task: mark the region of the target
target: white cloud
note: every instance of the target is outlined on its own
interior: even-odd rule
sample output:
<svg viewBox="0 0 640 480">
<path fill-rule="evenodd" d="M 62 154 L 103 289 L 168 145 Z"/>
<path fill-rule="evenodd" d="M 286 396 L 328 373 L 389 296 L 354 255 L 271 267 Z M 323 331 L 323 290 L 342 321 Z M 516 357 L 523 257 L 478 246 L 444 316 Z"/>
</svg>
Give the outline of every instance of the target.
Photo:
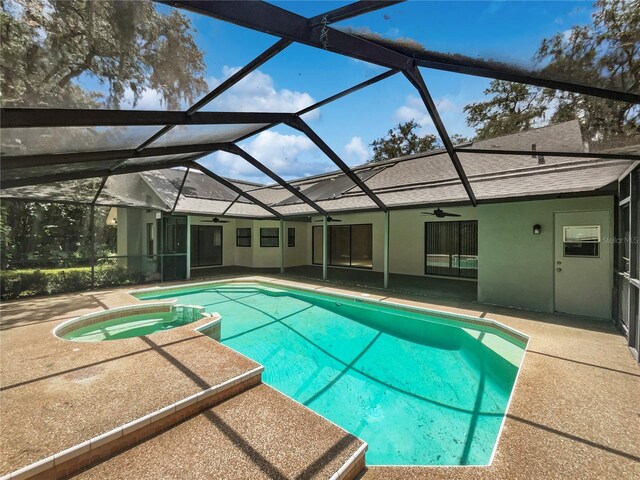
<svg viewBox="0 0 640 480">
<path fill-rule="evenodd" d="M 433 123 L 421 99 L 414 95 L 408 95 L 405 100 L 405 103 L 395 111 L 394 116 L 395 120 L 399 122 L 404 123 L 412 120 L 420 124 L 423 130 L 433 126 Z"/>
<path fill-rule="evenodd" d="M 286 179 L 297 178 L 331 170 L 333 165 L 317 150 L 312 142 L 306 136 L 293 134 L 289 135 L 267 130 L 259 134 L 252 140 L 242 145 L 247 152 L 277 174 Z M 264 183 L 272 181 L 240 157 L 224 152 L 218 152 L 204 161 L 212 170 L 223 176 Z"/>
<path fill-rule="evenodd" d="M 205 107 L 203 110 L 234 111 L 275 112 L 295 112 L 315 103 L 314 99 L 309 93 L 276 88 L 272 76 L 257 70 L 248 75 Z M 141 94 L 135 108 L 149 110 L 165 110 L 160 93 L 151 89 L 146 89 Z M 221 78 L 211 77 L 207 80 L 209 92 L 239 70 L 240 67 L 223 66 Z M 133 92 L 128 89 L 125 93 L 123 104 L 123 108 L 133 108 Z M 320 109 L 316 109 L 303 117 L 307 120 L 312 120 L 320 117 Z M 180 109 L 187 109 L 189 105 L 183 103 Z"/>
<path fill-rule="evenodd" d="M 363 141 L 361 137 L 355 136 L 345 145 L 344 149 L 349 156 L 353 157 L 359 161 L 359 162 L 363 162 L 370 159 L 372 155 L 370 150 L 366 146 Z"/>
<path fill-rule="evenodd" d="M 316 102 L 309 93 L 276 88 L 273 78 L 259 70 L 255 70 L 212 102 L 206 109 L 210 110 L 242 111 L 296 112 Z M 209 88 L 213 89 L 240 69 L 240 67 L 234 67 L 224 66 L 221 78 L 212 77 L 208 80 Z M 314 119 L 319 117 L 319 109 L 307 114 L 306 119 Z"/>
<path fill-rule="evenodd" d="M 434 99 L 438 111 L 449 134 L 452 135 L 457 133 L 468 136 L 473 136 L 473 130 L 466 123 L 466 115 L 463 107 L 472 101 L 466 97 L 462 91 L 455 95 L 448 95 L 440 98 Z M 394 111 L 394 121 L 402 123 L 413 120 L 420 124 L 422 128 L 418 132 L 421 136 L 428 133 L 437 135 L 435 127 L 421 99 L 414 95 L 408 95 L 405 100 L 404 104 Z M 473 101 L 479 101 L 475 98 Z"/>
</svg>

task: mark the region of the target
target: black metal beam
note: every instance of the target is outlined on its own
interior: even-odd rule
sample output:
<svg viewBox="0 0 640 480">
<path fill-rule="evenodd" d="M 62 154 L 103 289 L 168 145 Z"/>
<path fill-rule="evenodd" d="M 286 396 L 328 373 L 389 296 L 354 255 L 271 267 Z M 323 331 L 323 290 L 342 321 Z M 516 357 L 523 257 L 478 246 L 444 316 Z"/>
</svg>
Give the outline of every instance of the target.
<svg viewBox="0 0 640 480">
<path fill-rule="evenodd" d="M 295 113 L 294 116 L 300 116 L 305 114 L 327 104 L 366 87 L 378 82 L 391 76 L 397 72 L 397 70 L 390 70 L 363 82 L 331 96 L 323 100 L 305 108 Z M 277 123 L 274 123 L 261 128 L 253 132 L 247 134 L 234 141 L 236 144 L 262 132 L 278 125 Z"/>
<path fill-rule="evenodd" d="M 148 148 L 141 152 L 137 152 L 133 149 L 86 152 L 55 154 L 20 155 L 12 156 L 4 156 L 0 158 L 0 165 L 3 170 L 7 170 L 78 163 L 84 163 L 99 162 L 113 160 L 126 160 L 134 158 L 142 158 L 193 153 L 210 153 L 218 149 L 219 143 L 207 143 L 205 144 L 195 144 Z"/>
<path fill-rule="evenodd" d="M 256 159 L 247 152 L 235 144 L 225 144 L 219 149 L 238 156 L 239 156 L 273 180 L 292 194 L 301 200 L 322 215 L 328 216 L 328 213 L 305 195 Z"/>
<path fill-rule="evenodd" d="M 494 155 L 507 155 L 530 156 L 558 157 L 579 158 L 586 158 L 606 160 L 619 160 L 640 161 L 640 154 L 626 154 L 622 153 L 618 154 L 614 153 L 582 152 L 554 151 L 530 150 L 526 151 L 520 150 L 496 149 L 486 149 L 459 147 L 454 147 L 454 150 L 459 153 L 489 154 Z"/>
<path fill-rule="evenodd" d="M 198 111 L 224 92 L 240 81 L 250 73 L 287 47 L 293 42 L 281 39 L 226 80 L 186 110 L 185 113 L 189 116 Z M 137 151 L 141 151 L 173 129 L 176 125 L 168 125 L 157 132 L 136 148 Z"/>
<path fill-rule="evenodd" d="M 418 65 L 430 68 L 490 78 L 506 79 L 521 83 L 540 86 L 632 103 L 640 103 L 640 95 L 631 93 L 577 84 L 571 82 L 546 79 L 538 75 L 517 73 L 505 66 L 484 62 L 483 66 L 475 59 L 458 58 L 452 61 L 431 55 L 415 52 L 412 57 L 388 47 L 348 33 L 323 25 L 310 26 L 308 19 L 265 2 L 223 1 L 225 2 L 189 0 L 162 2 L 210 16 L 251 29 L 278 36 L 283 38 L 387 67 L 402 70 L 417 59 Z"/>
<path fill-rule="evenodd" d="M 1 108 L 0 113 L 2 120 L 0 128 L 61 127 L 121 126 L 168 125 L 203 125 L 226 124 L 263 124 L 280 123 L 291 117 L 292 113 L 252 112 L 198 112 L 188 115 L 184 112 L 174 111 L 128 110 L 27 108 Z"/>
<path fill-rule="evenodd" d="M 176 199 L 172 208 L 171 213 L 175 212 L 176 206 L 177 208 L 178 203 L 189 173 L 190 167 L 190 166 L 186 168 L 184 176 L 178 191 L 177 194 Z"/>
<path fill-rule="evenodd" d="M 295 117 L 294 119 L 287 122 L 289 126 L 302 132 L 328 157 L 332 160 L 335 165 L 341 170 L 381 209 L 386 212 L 389 208 L 378 197 L 348 166 L 309 126 L 299 117 Z"/>
<path fill-rule="evenodd" d="M 235 197 L 235 198 L 224 210 L 221 214 L 220 216 L 224 217 L 227 212 L 231 209 L 240 198 L 243 195 L 239 194 Z"/>
<path fill-rule="evenodd" d="M 200 170 L 204 174 L 208 176 L 224 186 L 247 199 L 270 213 L 279 219 L 284 219 L 284 216 L 268 205 L 264 203 L 250 194 L 244 191 L 237 186 L 226 179 L 220 176 L 198 163 L 193 162 L 192 166 Z"/>
<path fill-rule="evenodd" d="M 3 169 L 44 166 L 56 164 L 60 164 L 96 162 L 110 160 L 126 160 L 130 158 L 158 156 L 201 152 L 212 153 L 218 149 L 219 143 L 207 143 L 162 147 L 147 147 L 142 150 L 132 149 L 115 150 L 92 152 L 80 152 L 60 154 L 12 155 L 5 156 L 0 159 L 0 163 Z M 395 74 L 397 70 L 389 70 L 320 101 L 297 112 L 293 115 L 300 116 L 341 98 L 387 78 Z M 233 142 L 241 142 L 263 131 L 278 125 L 280 123 L 271 123 L 257 130 L 244 135 Z M 164 128 L 157 133 L 164 132 Z"/>
<path fill-rule="evenodd" d="M 399 71 L 392 69 L 369 79 L 350 88 L 342 91 L 314 104 L 307 107 L 297 112 L 295 116 L 301 116 L 347 95 L 385 79 L 397 73 Z"/>
<path fill-rule="evenodd" d="M 410 59 L 406 56 L 395 51 L 335 29 L 321 25 L 309 26 L 309 19 L 266 2 L 224 1 L 209 1 L 203 2 L 196 0 L 166 1 L 160 0 L 160 3 L 168 3 L 175 7 L 187 9 L 248 28 L 284 38 L 288 40 L 338 53 L 362 60 L 367 62 L 402 70 Z M 324 37 L 323 30 L 328 30 L 328 37 Z"/>
<path fill-rule="evenodd" d="M 417 66 L 408 69 L 403 72 L 406 77 L 414 86 L 418 91 L 448 154 L 470 200 L 473 206 L 477 206 L 477 200 L 466 174 L 444 125 L 440 117 L 435 104 L 421 75 Z"/>
<path fill-rule="evenodd" d="M 156 164 L 149 164 L 130 166 L 125 166 L 115 171 L 109 169 L 89 170 L 71 172 L 35 177 L 30 177 L 18 179 L 4 180 L 0 179 L 0 189 L 37 185 L 58 182 L 124 174 L 141 172 L 179 166 L 187 166 L 191 159 L 183 159 L 178 161 L 170 161 L 160 162 Z"/>
<path fill-rule="evenodd" d="M 374 0 L 361 0 L 335 9 L 320 15 L 313 17 L 309 19 L 309 26 L 315 26 L 319 25 L 323 22 L 330 24 L 344 20 L 373 11 L 404 2 L 405 0 L 376 1 Z"/>
<path fill-rule="evenodd" d="M 167 125 L 151 136 L 137 147 L 135 150 L 138 152 L 141 151 L 160 138 L 173 129 L 176 125 Z"/>
<path fill-rule="evenodd" d="M 486 78 L 502 80 L 558 90 L 605 98 L 628 103 L 640 103 L 640 95 L 633 93 L 607 89 L 581 84 L 545 78 L 534 74 L 520 73 L 504 66 L 493 65 L 489 62 L 472 59 L 466 60 L 437 58 L 437 57 L 430 58 L 425 54 L 416 53 L 414 57 L 417 65 L 427 68 L 444 71 L 457 73 Z"/>
<path fill-rule="evenodd" d="M 102 180 L 91 203 L 92 206 L 95 206 L 96 203 L 99 198 L 106 183 L 108 179 L 108 175 L 105 175 Z"/>
<path fill-rule="evenodd" d="M 232 75 L 209 93 L 193 105 L 186 111 L 187 115 L 191 115 L 196 112 L 233 86 L 252 72 L 289 46 L 293 42 L 281 39 L 235 73 Z"/>
</svg>

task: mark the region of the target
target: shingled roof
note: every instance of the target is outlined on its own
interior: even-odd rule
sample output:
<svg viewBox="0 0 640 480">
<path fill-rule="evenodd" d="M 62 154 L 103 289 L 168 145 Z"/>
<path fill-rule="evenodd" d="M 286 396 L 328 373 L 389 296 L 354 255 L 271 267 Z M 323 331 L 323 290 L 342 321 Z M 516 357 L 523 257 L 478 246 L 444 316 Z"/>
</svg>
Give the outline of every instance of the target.
<svg viewBox="0 0 640 480">
<path fill-rule="evenodd" d="M 629 167 L 629 161 L 582 158 L 546 157 L 543 162 L 536 156 L 468 153 L 460 152 L 459 157 L 479 201 L 495 201 L 528 197 L 539 197 L 567 193 L 594 192 L 610 185 Z M 468 203 L 468 198 L 446 152 L 433 151 L 355 167 L 354 171 L 388 207 L 404 207 L 454 203 Z M 233 203 L 225 213 L 230 216 L 273 217 L 268 212 L 244 199 L 207 176 L 191 170 L 175 211 L 196 214 L 220 215 Z M 535 144 L 537 151 L 585 151 L 579 124 L 576 120 L 492 139 L 477 141 L 464 146 L 470 148 L 528 150 Z M 289 182 L 327 211 L 334 212 L 375 209 L 376 205 L 341 172 L 337 171 Z M 310 215 L 317 212 L 279 185 L 263 185 L 231 179 L 234 184 L 284 215 Z M 185 171 L 171 169 L 138 173 L 168 205 L 173 205 Z"/>
</svg>

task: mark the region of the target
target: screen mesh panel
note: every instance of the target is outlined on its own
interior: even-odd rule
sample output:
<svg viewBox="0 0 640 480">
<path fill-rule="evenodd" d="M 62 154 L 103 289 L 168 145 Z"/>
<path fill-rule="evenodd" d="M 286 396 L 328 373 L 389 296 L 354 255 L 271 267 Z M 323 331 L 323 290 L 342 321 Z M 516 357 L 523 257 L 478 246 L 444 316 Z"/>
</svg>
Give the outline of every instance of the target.
<svg viewBox="0 0 640 480">
<path fill-rule="evenodd" d="M 150 145 L 150 147 L 159 147 L 175 145 L 184 145 L 204 143 L 216 143 L 231 142 L 249 133 L 263 128 L 266 124 L 232 124 L 228 125 L 180 125 L 175 127 Z"/>
<path fill-rule="evenodd" d="M 25 155 L 66 153 L 134 149 L 158 131 L 161 127 L 151 126 L 110 126 L 106 127 L 47 127 L 25 128 L 7 128 L 2 130 L 0 155 Z"/>
</svg>

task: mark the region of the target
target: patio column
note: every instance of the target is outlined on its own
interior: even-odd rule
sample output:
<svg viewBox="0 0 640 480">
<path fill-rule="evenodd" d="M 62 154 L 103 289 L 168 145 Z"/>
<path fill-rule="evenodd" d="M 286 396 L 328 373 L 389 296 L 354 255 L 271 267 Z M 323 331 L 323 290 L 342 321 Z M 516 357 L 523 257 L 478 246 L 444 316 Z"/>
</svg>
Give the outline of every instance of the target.
<svg viewBox="0 0 640 480">
<path fill-rule="evenodd" d="M 280 273 L 284 275 L 285 267 L 285 237 L 284 233 L 285 227 L 285 223 L 283 219 L 280 219 L 280 227 L 279 231 L 280 235 L 280 252 L 281 256 L 280 267 Z"/>
<path fill-rule="evenodd" d="M 326 281 L 328 277 L 327 273 L 328 247 L 328 235 L 327 216 L 323 216 L 323 225 L 322 248 L 322 276 L 324 281 Z"/>
<path fill-rule="evenodd" d="M 187 214 L 187 218 L 186 247 L 186 280 L 190 279 L 190 272 L 191 266 L 190 262 L 191 248 L 191 216 Z M 176 202 L 177 204 L 177 199 Z"/>
<path fill-rule="evenodd" d="M 390 212 L 388 209 L 384 214 L 384 247 L 383 258 L 384 280 L 383 282 L 385 290 L 389 285 L 389 246 L 390 224 Z"/>
<path fill-rule="evenodd" d="M 90 282 L 91 280 L 90 286 L 92 290 L 95 286 L 95 205 L 93 202 L 90 207 L 90 265 L 91 269 Z"/>
</svg>

